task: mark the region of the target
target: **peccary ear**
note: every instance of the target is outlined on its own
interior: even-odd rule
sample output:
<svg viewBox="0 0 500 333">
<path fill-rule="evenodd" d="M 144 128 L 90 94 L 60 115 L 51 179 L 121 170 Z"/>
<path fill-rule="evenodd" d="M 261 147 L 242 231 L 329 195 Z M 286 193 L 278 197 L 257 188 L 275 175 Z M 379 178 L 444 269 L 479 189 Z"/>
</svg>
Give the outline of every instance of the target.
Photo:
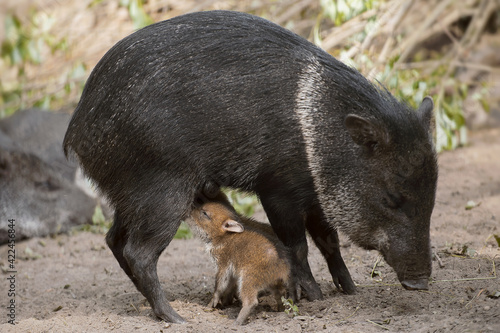
<svg viewBox="0 0 500 333">
<path fill-rule="evenodd" d="M 433 118 L 433 113 L 434 105 L 433 100 L 430 96 L 426 96 L 423 100 L 418 109 L 418 112 L 425 125 L 432 127 L 432 123 L 431 122 Z"/>
<path fill-rule="evenodd" d="M 237 221 L 231 220 L 226 220 L 223 224 L 223 229 L 228 232 L 240 233 L 244 231 L 244 227 L 239 223 Z"/>
<path fill-rule="evenodd" d="M 387 143 L 388 141 L 388 135 L 386 129 L 380 126 L 365 118 L 356 115 L 348 114 L 345 120 L 345 125 L 351 137 L 356 144 L 371 147 L 375 144 L 382 142 Z"/>
</svg>

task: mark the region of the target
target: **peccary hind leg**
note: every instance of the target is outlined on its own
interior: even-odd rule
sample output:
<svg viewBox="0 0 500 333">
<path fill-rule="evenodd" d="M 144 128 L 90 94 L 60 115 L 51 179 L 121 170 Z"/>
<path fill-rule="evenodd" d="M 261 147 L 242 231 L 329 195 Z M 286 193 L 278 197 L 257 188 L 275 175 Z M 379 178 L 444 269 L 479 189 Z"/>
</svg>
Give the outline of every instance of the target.
<svg viewBox="0 0 500 333">
<path fill-rule="evenodd" d="M 308 231 L 327 262 L 334 284 L 339 290 L 341 289 L 348 294 L 355 294 L 355 286 L 348 270 L 341 256 L 337 231 L 330 226 L 324 217 L 319 207 L 317 207 L 307 214 L 306 225 Z"/>
<path fill-rule="evenodd" d="M 124 271 L 130 278 L 141 293 L 147 298 L 156 316 L 168 322 L 179 323 L 183 323 L 186 321 L 169 305 L 159 281 L 157 274 L 157 263 L 160 255 L 172 239 L 180 221 L 176 223 L 173 221 L 163 221 L 165 226 L 169 226 L 167 232 L 158 233 L 151 238 L 151 234 L 145 235 L 143 228 L 135 228 L 132 230 L 126 226 L 133 224 L 128 224 L 116 210 L 114 223 L 106 238 L 107 243 Z M 151 219 L 151 215 L 145 214 L 140 218 L 159 222 Z"/>
<path fill-rule="evenodd" d="M 132 281 L 138 290 L 140 291 L 139 287 L 140 288 L 136 278 L 133 276 L 132 271 L 126 259 L 124 258 L 123 253 L 124 248 L 127 243 L 128 238 L 125 227 L 122 226 L 123 221 L 118 210 L 116 208 L 113 223 L 110 229 L 106 235 L 106 243 L 113 253 L 118 262 L 120 266 Z"/>
</svg>

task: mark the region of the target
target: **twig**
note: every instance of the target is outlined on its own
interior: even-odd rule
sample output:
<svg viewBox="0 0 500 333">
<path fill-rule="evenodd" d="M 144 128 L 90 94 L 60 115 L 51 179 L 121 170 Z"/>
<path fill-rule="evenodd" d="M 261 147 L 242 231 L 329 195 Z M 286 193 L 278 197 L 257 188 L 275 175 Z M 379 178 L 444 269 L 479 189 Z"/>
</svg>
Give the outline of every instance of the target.
<svg viewBox="0 0 500 333">
<path fill-rule="evenodd" d="M 351 19 L 340 26 L 332 28 L 331 30 L 326 32 L 322 43 L 322 47 L 326 50 L 328 50 L 342 43 L 346 39 L 357 33 L 363 31 L 366 25 L 366 20 L 371 17 L 376 15 L 379 12 L 384 12 L 389 3 L 384 3 L 378 8 L 369 10 Z"/>
<path fill-rule="evenodd" d="M 495 277 L 497 277 L 496 270 L 496 266 L 494 260 L 494 259 L 496 256 L 492 259 L 490 259 L 492 263 L 492 275 Z"/>
<path fill-rule="evenodd" d="M 458 41 L 456 41 L 454 37 L 449 35 L 449 31 L 448 27 L 463 17 L 472 16 L 476 13 L 476 10 L 465 7 L 460 8 L 455 10 L 441 19 L 437 20 L 437 24 L 425 30 L 420 34 L 418 42 L 413 43 L 416 45 L 422 41 L 426 40 L 439 33 L 443 30 L 454 43 L 455 47 L 450 50 L 442 59 L 435 61 L 428 61 L 416 63 L 405 63 L 400 60 L 394 66 L 394 70 L 401 69 L 426 68 L 426 72 L 432 72 L 438 67 L 449 63 L 456 49 L 460 47 Z M 382 63 L 387 57 L 386 53 L 388 53 L 393 41 L 392 35 L 386 42 L 384 48 L 379 56 L 379 63 Z M 409 47 L 409 40 L 413 37 L 409 37 L 406 41 L 402 42 L 400 46 L 392 52 L 391 56 L 394 56 L 398 50 L 403 50 Z"/>
<path fill-rule="evenodd" d="M 135 294 L 142 295 L 139 291 L 130 291 L 132 292 L 128 292 L 117 295 L 114 297 L 130 296 Z"/>
<path fill-rule="evenodd" d="M 428 283 L 433 284 L 441 282 L 456 282 L 471 281 L 492 280 L 497 279 L 498 277 L 496 273 L 496 268 L 494 260 L 490 259 L 492 262 L 492 275 L 494 276 L 489 277 L 467 278 L 453 279 L 433 280 Z M 383 286 L 399 286 L 399 284 L 395 284 L 379 282 L 375 280 L 376 284 L 366 285 L 356 285 L 361 288 L 366 287 L 377 287 L 382 285 Z"/>
<path fill-rule="evenodd" d="M 187 12 L 195 12 L 203 10 L 213 5 L 218 0 L 206 0 L 191 9 Z"/>
<path fill-rule="evenodd" d="M 390 33 L 377 59 L 377 65 L 372 69 L 368 75 L 369 78 L 375 77 L 375 73 L 377 69 L 378 65 L 379 65 L 385 62 L 387 58 L 395 39 L 394 35 L 397 28 L 401 22 L 403 17 L 405 17 L 407 12 L 412 7 L 414 0 L 407 0 L 401 7 L 398 12 L 395 16 L 390 22 L 387 28 L 390 32 Z M 396 10 L 396 7 L 393 8 Z"/>
<path fill-rule="evenodd" d="M 393 7 L 389 8 L 376 23 L 376 24 L 369 32 L 361 45 L 360 51 L 362 51 L 366 49 L 371 43 L 374 38 L 374 37 L 378 35 L 381 29 L 393 16 L 394 12 L 396 12 L 401 3 L 397 2 L 396 3 Z M 408 1 L 411 3 L 413 0 Z"/>
<path fill-rule="evenodd" d="M 419 69 L 424 69 L 428 72 L 432 72 L 433 71 L 437 68 L 441 66 L 449 63 L 449 59 L 443 58 L 444 59 L 436 60 L 421 61 L 408 63 L 395 64 L 394 67 L 398 70 Z"/>
<path fill-rule="evenodd" d="M 375 287 L 384 286 L 393 287 L 397 287 L 401 285 L 398 283 L 387 283 L 379 281 L 374 280 L 375 283 L 376 281 L 376 284 L 363 285 L 361 284 L 356 284 L 357 287 L 366 288 Z"/>
<path fill-rule="evenodd" d="M 361 307 L 357 306 L 353 313 L 347 317 L 339 320 L 334 323 L 334 325 L 335 325 L 343 321 L 345 321 L 353 316 L 354 316 L 354 315 L 358 310 Z"/>
<path fill-rule="evenodd" d="M 132 302 L 130 304 L 137 312 L 138 313 L 140 314 L 140 312 L 135 306 Z"/>
<path fill-rule="evenodd" d="M 492 73 L 499 74 L 500 74 L 500 67 L 494 67 L 486 65 L 475 63 L 470 63 L 457 60 L 456 60 L 451 63 L 456 67 L 467 67 L 465 68 L 475 69 Z"/>
<path fill-rule="evenodd" d="M 35 102 L 40 100 L 46 96 L 54 95 L 59 92 L 63 90 L 65 85 L 70 83 L 74 83 L 76 84 L 82 82 L 82 78 L 78 78 L 76 79 L 71 79 L 62 83 L 54 83 L 50 88 L 48 83 L 44 86 L 41 84 L 37 84 L 41 87 L 39 88 L 36 87 L 32 89 L 25 87 L 21 90 L 22 94 L 20 99 L 23 104 L 28 105 L 33 105 Z M 2 107 L 7 108 L 14 106 L 18 103 L 18 100 L 13 100 L 15 101 L 5 103 Z M 31 90 L 37 92 L 32 97 L 28 97 L 24 96 Z"/>
<path fill-rule="evenodd" d="M 296 3 L 278 17 L 277 17 L 275 21 L 276 23 L 281 25 L 288 21 L 289 20 L 296 14 L 301 11 L 305 8 L 312 5 L 313 0 L 303 0 Z"/>
<path fill-rule="evenodd" d="M 414 49 L 418 43 L 423 40 L 423 33 L 437 18 L 450 4 L 453 0 L 444 0 L 446 1 L 441 1 L 435 9 L 427 18 L 417 30 L 403 43 L 401 45 L 400 49 L 404 50 L 403 51 L 398 59 L 398 63 L 401 63 L 405 61 Z M 395 50 L 395 51 L 399 52 L 399 50 Z"/>
<path fill-rule="evenodd" d="M 473 281 L 488 280 L 497 279 L 497 276 L 492 276 L 494 277 L 488 277 L 472 278 L 468 278 L 452 279 L 436 280 L 429 282 L 432 284 L 440 282 L 458 282 L 469 281 Z"/>
<path fill-rule="evenodd" d="M 440 257 L 438 255 L 436 250 L 434 253 L 434 254 L 438 262 L 440 268 L 444 268 L 445 267 Z"/>
<path fill-rule="evenodd" d="M 496 1 L 486 0 L 482 0 L 479 6 L 476 10 L 476 12 L 468 26 L 464 36 L 461 43 L 463 48 L 466 49 L 475 43 L 478 39 L 480 35 L 487 23 L 491 15 L 496 9 L 497 6 Z"/>
<path fill-rule="evenodd" d="M 349 26 L 348 28 L 344 25 L 338 28 L 335 28 L 329 36 L 323 40 L 322 45 L 323 49 L 328 50 L 342 43 L 346 39 L 357 33 L 363 31 L 366 25 L 366 23 L 362 21 Z"/>
<path fill-rule="evenodd" d="M 485 290 L 485 289 L 481 289 L 478 294 L 471 299 L 465 306 L 466 309 L 477 297 L 479 297 Z"/>
<path fill-rule="evenodd" d="M 382 325 L 368 319 L 366 319 L 366 321 L 383 329 L 388 330 L 389 330 L 388 328 Z"/>
<path fill-rule="evenodd" d="M 375 270 L 378 264 L 381 260 L 381 256 L 379 255 L 377 258 L 377 259 L 374 265 L 373 266 L 370 276 L 372 278 L 373 278 Z"/>
<path fill-rule="evenodd" d="M 496 1 L 482 0 L 478 8 L 475 9 L 475 12 L 460 43 L 452 48 L 449 54 L 453 59 L 450 64 L 445 75 L 443 77 L 443 81 L 446 80 L 454 73 L 457 66 L 456 64 L 459 60 L 465 50 L 469 50 L 472 45 L 477 41 L 487 22 L 492 13 L 497 7 Z M 443 85 L 438 104 L 438 108 L 444 92 L 444 85 Z"/>
</svg>

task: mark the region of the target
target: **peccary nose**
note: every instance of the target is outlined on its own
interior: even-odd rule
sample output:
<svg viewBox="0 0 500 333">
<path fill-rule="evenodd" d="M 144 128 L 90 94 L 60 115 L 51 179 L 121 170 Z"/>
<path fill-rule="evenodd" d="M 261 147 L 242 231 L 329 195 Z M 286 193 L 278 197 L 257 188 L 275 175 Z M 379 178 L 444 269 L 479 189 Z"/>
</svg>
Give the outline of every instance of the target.
<svg viewBox="0 0 500 333">
<path fill-rule="evenodd" d="M 428 290 L 428 280 L 424 278 L 425 279 L 409 280 L 405 280 L 401 281 L 402 286 L 406 289 L 409 290 Z"/>
</svg>

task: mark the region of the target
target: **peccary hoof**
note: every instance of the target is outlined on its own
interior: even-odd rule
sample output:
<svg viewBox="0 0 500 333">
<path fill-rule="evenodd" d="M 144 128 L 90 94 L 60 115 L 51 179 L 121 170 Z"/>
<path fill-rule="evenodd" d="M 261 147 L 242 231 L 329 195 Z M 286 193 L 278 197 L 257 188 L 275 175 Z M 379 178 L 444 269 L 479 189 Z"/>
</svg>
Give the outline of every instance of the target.
<svg viewBox="0 0 500 333">
<path fill-rule="evenodd" d="M 428 279 L 420 279 L 416 280 L 407 280 L 401 281 L 402 286 L 406 289 L 409 290 L 428 290 Z"/>
</svg>

